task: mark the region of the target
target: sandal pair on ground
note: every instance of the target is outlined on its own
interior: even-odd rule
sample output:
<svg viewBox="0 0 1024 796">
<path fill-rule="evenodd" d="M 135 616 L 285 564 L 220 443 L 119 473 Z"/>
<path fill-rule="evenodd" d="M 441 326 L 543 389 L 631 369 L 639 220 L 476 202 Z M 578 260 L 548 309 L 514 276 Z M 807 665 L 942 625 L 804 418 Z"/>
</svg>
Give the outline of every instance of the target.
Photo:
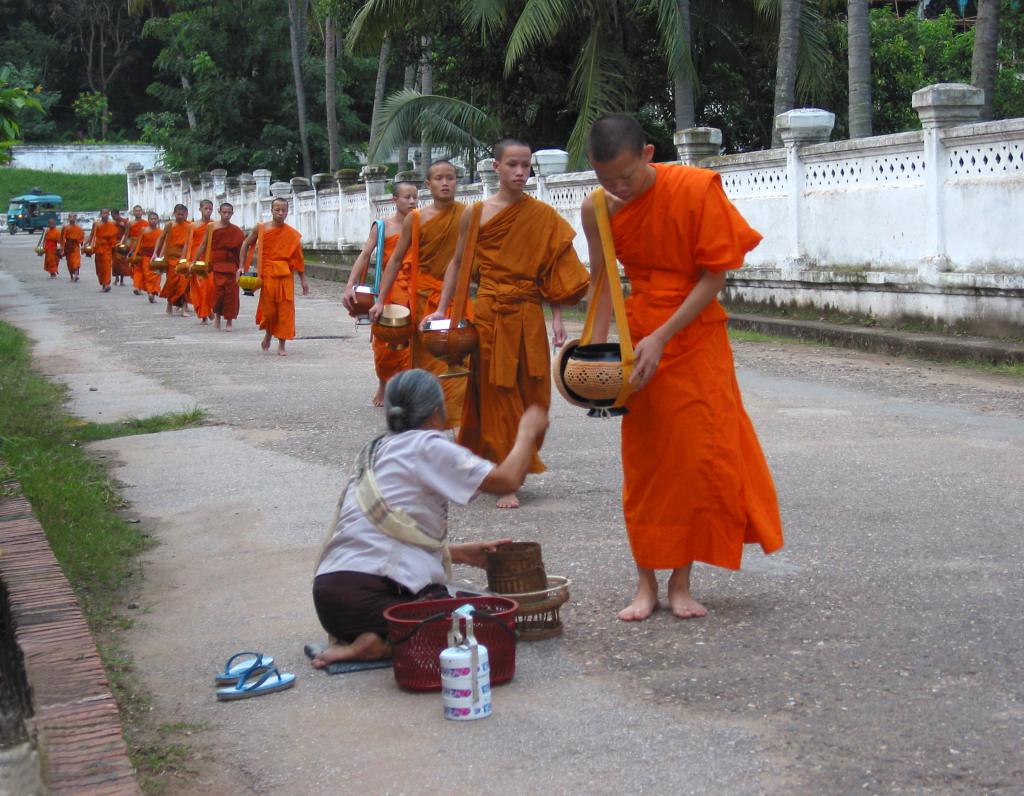
<svg viewBox="0 0 1024 796">
<path fill-rule="evenodd" d="M 222 671 L 215 676 L 215 683 L 222 687 L 216 689 L 217 699 L 223 701 L 243 699 L 284 690 L 292 687 L 295 682 L 295 675 L 291 673 L 282 673 L 273 665 L 273 658 L 257 652 L 240 652 L 229 658 Z"/>
</svg>

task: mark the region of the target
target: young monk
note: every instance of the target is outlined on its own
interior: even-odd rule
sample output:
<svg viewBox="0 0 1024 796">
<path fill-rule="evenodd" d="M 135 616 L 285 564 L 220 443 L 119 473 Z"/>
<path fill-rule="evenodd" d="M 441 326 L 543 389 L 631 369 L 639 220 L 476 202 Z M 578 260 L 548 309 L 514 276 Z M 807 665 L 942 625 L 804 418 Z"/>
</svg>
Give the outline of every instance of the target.
<svg viewBox="0 0 1024 796">
<path fill-rule="evenodd" d="M 201 276 L 192 272 L 192 266 L 197 259 L 203 259 L 199 254 L 200 250 L 205 244 L 208 225 L 212 223 L 213 205 L 212 200 L 204 199 L 200 203 L 200 219 L 193 223 L 193 227 L 190 250 L 188 284 L 187 297 L 193 307 L 196 317 L 200 318 L 201 325 L 207 325 L 213 317 L 212 306 L 212 290 L 213 280 L 208 276 Z"/>
<path fill-rule="evenodd" d="M 128 231 L 128 220 L 122 216 L 120 210 L 114 209 L 111 215 L 111 219 L 117 226 L 119 231 L 118 240 L 112 250 L 112 269 L 114 280 L 114 284 L 123 286 L 125 277 L 131 275 L 131 269 L 127 255 L 119 251 L 117 247 L 124 242 Z"/>
<path fill-rule="evenodd" d="M 618 614 L 625 621 L 645 620 L 658 606 L 657 569 L 671 569 L 667 593 L 672 614 L 680 618 L 702 617 L 708 612 L 691 594 L 690 574 L 694 560 L 738 570 L 744 543 L 759 543 L 767 554 L 784 544 L 774 485 L 751 422 L 743 409 L 726 328 L 727 315 L 716 299 L 728 270 L 742 267 L 745 254 L 762 240 L 728 200 L 716 172 L 675 165 L 652 164 L 654 145 L 647 144 L 640 124 L 630 116 L 617 114 L 600 118 L 590 129 L 588 155 L 606 195 L 617 259 L 623 264 L 632 286 L 627 312 L 635 353 L 629 411 L 622 420 L 623 496 L 625 522 L 640 581 L 634 601 Z M 582 219 L 589 247 L 593 277 L 605 268 L 592 195 L 583 202 Z M 605 290 L 598 300 L 594 342 L 605 341 L 610 317 L 610 294 Z"/>
<path fill-rule="evenodd" d="M 140 274 L 141 291 L 145 292 L 148 296 L 149 303 L 155 303 L 156 298 L 160 291 L 160 275 L 149 267 L 157 244 L 163 233 L 159 223 L 159 215 L 153 211 L 149 211 L 147 225 L 140 233 L 131 254 L 140 258 L 137 268 Z"/>
<path fill-rule="evenodd" d="M 477 454 L 494 461 L 502 461 L 514 443 L 516 426 L 525 408 L 533 403 L 547 410 L 551 403 L 550 358 L 542 301 L 551 303 L 555 346 L 565 342 L 560 304 L 575 304 L 586 294 L 589 278 L 573 247 L 574 230 L 552 207 L 523 193 L 530 174 L 532 153 L 529 144 L 517 139 L 503 139 L 494 147 L 494 166 L 499 178 L 499 192 L 461 216 L 459 245 L 446 273 L 437 311 L 427 319 L 446 317 L 457 284 L 465 242 L 474 216 L 479 212 L 479 231 L 471 266 L 479 273 L 477 297 L 473 305 L 473 321 L 479 333 L 479 352 L 475 356 L 459 432 L 459 442 Z M 514 492 L 497 500 L 499 508 L 518 508 L 519 500 Z M 544 472 L 544 465 L 535 453 L 529 472 Z"/>
<path fill-rule="evenodd" d="M 305 275 L 300 233 L 285 223 L 288 213 L 288 201 L 282 198 L 275 198 L 271 204 L 272 222 L 265 224 L 258 224 L 242 244 L 240 252 L 240 263 L 246 263 L 249 248 L 259 240 L 257 255 L 257 270 L 262 281 L 256 315 L 256 323 L 265 333 L 261 348 L 268 352 L 274 336 L 278 339 L 278 355 L 286 356 L 286 340 L 295 338 L 294 273 L 298 273 L 303 295 L 308 295 L 309 287 Z M 241 264 L 236 274 L 236 280 L 242 276 Z"/>
<path fill-rule="evenodd" d="M 215 314 L 214 328 L 221 329 L 222 317 L 226 323 L 223 331 L 231 332 L 233 320 L 237 317 L 239 309 L 239 292 L 237 275 L 240 271 L 240 249 L 245 237 L 241 229 L 232 223 L 233 207 L 230 203 L 223 202 L 218 210 L 219 220 L 214 224 L 210 238 L 204 237 L 196 259 L 205 259 L 208 265 L 207 281 L 213 286 L 213 296 L 210 311 Z M 206 241 L 210 240 L 210 251 L 206 250 Z"/>
<path fill-rule="evenodd" d="M 416 207 L 418 198 L 418 188 L 413 182 L 395 182 L 392 189 L 396 212 L 385 220 L 385 236 L 383 244 L 382 262 L 386 264 L 393 254 L 405 221 Z M 372 344 L 376 374 L 378 378 L 378 388 L 372 400 L 373 406 L 382 406 L 386 382 L 397 373 L 410 367 L 410 349 L 406 348 L 399 351 L 392 350 L 382 341 L 373 338 Z M 352 269 L 341 301 L 347 310 L 354 311 L 355 287 L 362 283 L 371 258 L 375 253 L 377 245 L 376 227 L 374 225 Z M 381 296 L 387 297 L 387 301 L 377 300 L 378 304 L 391 303 L 409 306 L 408 290 L 402 285 L 388 291 L 381 280 Z"/>
<path fill-rule="evenodd" d="M 457 186 L 457 174 L 454 166 L 449 160 L 438 160 L 430 165 L 426 184 L 431 193 L 432 204 L 422 210 L 413 211 L 403 225 L 402 232 L 382 278 L 380 295 L 385 296 L 392 290 L 391 302 L 395 303 L 392 285 L 404 275 L 408 293 L 415 293 L 415 303 L 410 302 L 413 324 L 418 325 L 421 320 L 437 310 L 445 274 L 454 254 L 459 234 L 459 224 L 466 206 L 455 201 Z M 461 419 L 467 380 L 460 378 L 449 378 L 441 381 L 445 396 L 447 420 L 449 428 L 457 427 Z M 446 363 L 430 354 L 416 334 L 411 343 L 412 367 L 420 368 L 439 376 L 447 369 Z M 370 313 L 371 320 L 376 320 L 383 310 L 384 302 L 379 299 Z"/>
<path fill-rule="evenodd" d="M 160 296 L 167 300 L 166 314 L 171 315 L 176 307 L 184 318 L 187 314 L 187 294 L 188 282 L 186 276 L 177 274 L 175 268 L 179 260 L 189 256 L 188 248 L 191 242 L 192 225 L 187 220 L 187 208 L 182 204 L 176 204 L 173 211 L 173 221 L 167 224 L 157 244 L 156 256 L 163 256 L 168 264 L 168 269 Z"/>
<path fill-rule="evenodd" d="M 81 259 L 81 250 L 84 239 L 84 231 L 77 223 L 77 214 L 70 213 L 67 222 L 61 229 L 60 248 L 66 261 L 71 281 L 78 282 Z"/>
<path fill-rule="evenodd" d="M 135 205 L 132 210 L 134 219 L 127 227 L 122 242 L 129 247 L 129 262 L 132 278 L 134 295 L 139 295 L 144 292 L 145 284 L 145 278 L 140 262 L 131 263 L 131 258 L 135 256 L 134 252 L 137 248 L 139 238 L 148 225 L 148 221 L 144 217 L 143 208 L 139 205 Z"/>
<path fill-rule="evenodd" d="M 111 220 L 109 208 L 102 208 L 100 221 L 93 223 L 88 244 L 94 247 L 94 259 L 97 276 L 102 292 L 109 292 L 111 287 L 113 251 L 121 235 L 121 231 L 115 222 Z"/>
<path fill-rule="evenodd" d="M 60 249 L 61 231 L 57 228 L 56 218 L 51 216 L 47 221 L 47 228 L 43 236 L 42 244 L 44 251 L 44 270 L 49 274 L 51 279 L 57 278 L 60 253 Z"/>
</svg>

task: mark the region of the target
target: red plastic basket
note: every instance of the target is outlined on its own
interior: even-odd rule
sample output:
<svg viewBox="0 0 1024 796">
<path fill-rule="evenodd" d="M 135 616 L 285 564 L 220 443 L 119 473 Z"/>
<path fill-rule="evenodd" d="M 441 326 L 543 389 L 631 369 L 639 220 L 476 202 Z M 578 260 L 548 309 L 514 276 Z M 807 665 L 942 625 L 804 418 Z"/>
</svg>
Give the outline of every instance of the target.
<svg viewBox="0 0 1024 796">
<path fill-rule="evenodd" d="M 451 613 L 462 605 L 471 604 L 478 611 L 474 615 L 474 633 L 478 641 L 487 647 L 490 665 L 490 678 L 492 685 L 511 681 L 515 672 L 515 619 L 518 603 L 512 599 L 490 596 L 412 602 L 393 606 L 385 611 L 392 648 L 394 676 L 399 686 L 412 691 L 436 691 L 441 689 L 439 655 L 448 645 L 447 634 L 451 627 Z"/>
</svg>

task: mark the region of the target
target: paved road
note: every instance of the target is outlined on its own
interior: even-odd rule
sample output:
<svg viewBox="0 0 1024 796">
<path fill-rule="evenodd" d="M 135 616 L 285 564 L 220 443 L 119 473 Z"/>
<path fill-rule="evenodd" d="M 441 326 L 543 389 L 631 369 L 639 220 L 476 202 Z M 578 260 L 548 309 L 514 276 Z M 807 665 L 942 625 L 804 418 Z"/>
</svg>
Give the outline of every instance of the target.
<svg viewBox="0 0 1024 796">
<path fill-rule="evenodd" d="M 210 424 L 198 429 L 108 441 L 94 447 L 109 459 L 134 511 L 149 523 L 161 544 L 146 556 L 142 620 L 130 639 L 137 663 L 155 698 L 155 722 L 202 721 L 210 728 L 192 736 L 199 775 L 188 787 L 194 793 L 468 792 L 893 793 L 1024 792 L 1024 688 L 1022 684 L 1024 385 L 1018 381 L 940 366 L 806 346 L 739 344 L 736 357 L 745 399 L 776 476 L 786 529 L 786 550 L 768 558 L 751 548 L 739 574 L 699 568 L 695 584 L 712 613 L 706 621 L 678 622 L 663 612 L 639 626 L 616 622 L 613 613 L 631 597 L 631 564 L 620 516 L 616 424 L 587 419 L 557 398 L 545 454 L 550 470 L 528 482 L 520 512 L 499 512 L 484 500 L 451 516 L 457 539 L 508 535 L 542 542 L 548 571 L 575 580 L 563 638 L 520 646 L 516 680 L 495 693 L 495 717 L 469 726 L 442 721 L 438 696 L 400 693 L 386 670 L 332 678 L 306 669 L 300 646 L 320 636 L 308 592 L 314 555 L 343 477 L 356 450 L 382 422 L 368 401 L 373 388 L 369 345 L 339 313 L 336 285 L 314 282 L 311 296 L 298 301 L 298 334 L 286 360 L 259 352 L 253 299 L 243 299 L 243 320 L 231 335 L 200 327 L 194 319 L 169 318 L 124 287 L 104 296 L 87 274 L 78 285 L 46 278 L 26 239 L 0 239 L 0 317 L 31 332 L 41 368 L 69 385 L 71 410 L 85 418 L 110 420 L 197 405 L 209 412 Z M 210 674 L 233 651 L 254 648 L 273 653 L 300 681 L 289 693 L 224 706 L 213 700 Z"/>
</svg>

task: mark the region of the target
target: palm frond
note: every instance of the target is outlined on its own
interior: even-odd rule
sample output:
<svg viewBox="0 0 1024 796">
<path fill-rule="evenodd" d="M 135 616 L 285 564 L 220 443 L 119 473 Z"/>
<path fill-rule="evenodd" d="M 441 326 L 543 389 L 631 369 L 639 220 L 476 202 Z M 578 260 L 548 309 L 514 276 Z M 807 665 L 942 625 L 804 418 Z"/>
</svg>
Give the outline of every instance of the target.
<svg viewBox="0 0 1024 796">
<path fill-rule="evenodd" d="M 626 91 L 622 78 L 626 71 L 614 42 L 607 40 L 607 32 L 595 19 L 574 68 L 571 81 L 571 94 L 579 113 L 569 139 L 568 146 L 570 169 L 581 169 L 586 167 L 586 139 L 591 125 L 602 113 L 624 108 Z"/>
<path fill-rule="evenodd" d="M 668 73 L 673 78 L 678 76 L 689 79 L 696 88 L 697 77 L 690 48 L 686 44 L 686 33 L 677 0 L 641 0 L 641 6 L 654 13 L 662 51 L 667 63 Z M 693 15 L 691 10 L 691 28 Z"/>
<path fill-rule="evenodd" d="M 559 33 L 570 28 L 572 20 L 578 16 L 578 4 L 567 0 L 528 0 L 515 24 L 506 47 L 505 73 L 509 74 L 530 49 L 536 46 L 552 43 Z"/>
<path fill-rule="evenodd" d="M 428 10 L 428 3 L 423 0 L 367 0 L 354 17 L 345 38 L 345 49 L 348 54 L 371 56 L 378 53 L 383 39 L 389 32 L 403 27 L 412 19 Z"/>
<path fill-rule="evenodd" d="M 801 3 L 800 40 L 796 89 L 798 97 L 804 100 L 812 100 L 816 97 L 825 95 L 828 90 L 828 77 L 831 71 L 828 67 L 832 57 L 827 35 L 825 22 L 818 3 L 805 1 Z"/>
<path fill-rule="evenodd" d="M 508 4 L 507 0 L 463 0 L 462 7 L 462 16 L 467 29 L 479 29 L 481 36 L 481 43 L 485 44 L 499 31 L 504 28 L 508 20 L 507 10 Z"/>
<path fill-rule="evenodd" d="M 403 89 L 390 95 L 382 105 L 378 128 L 374 131 L 367 157 L 372 161 L 409 141 L 414 140 L 425 134 L 434 146 L 446 146 L 456 149 L 484 148 L 499 135 L 499 123 L 483 110 L 461 100 L 438 95 L 425 95 L 411 89 Z"/>
</svg>

